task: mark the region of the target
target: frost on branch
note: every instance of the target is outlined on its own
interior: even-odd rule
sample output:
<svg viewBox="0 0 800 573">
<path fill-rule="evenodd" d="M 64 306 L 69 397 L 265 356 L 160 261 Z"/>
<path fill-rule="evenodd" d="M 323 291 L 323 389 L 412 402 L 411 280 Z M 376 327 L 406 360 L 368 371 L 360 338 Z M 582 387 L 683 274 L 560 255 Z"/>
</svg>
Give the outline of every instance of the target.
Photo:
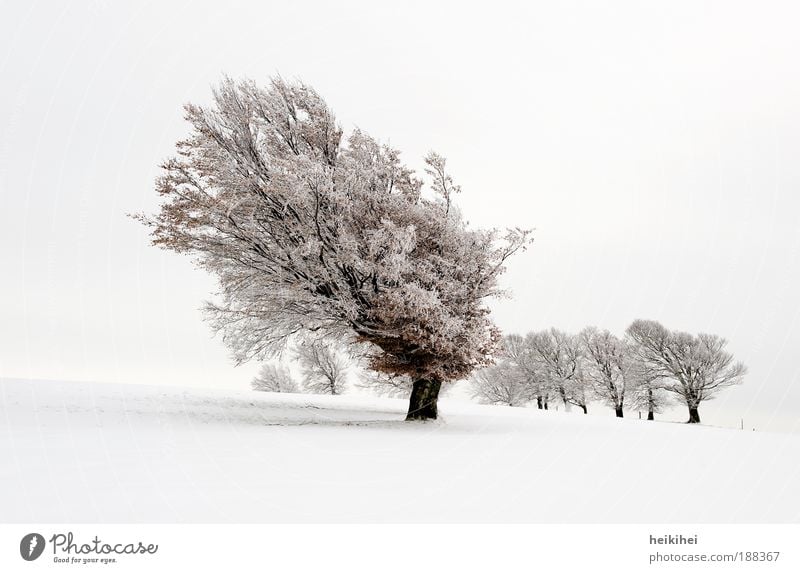
<svg viewBox="0 0 800 573">
<path fill-rule="evenodd" d="M 374 370 L 436 384 L 466 377 L 474 368 L 488 365 L 501 337 L 491 321 L 484 299 L 499 294 L 497 281 L 507 258 L 530 242 L 529 232 L 517 229 L 504 234 L 468 228 L 451 201 L 458 188 L 444 169 L 444 159 L 432 153 L 426 160 L 433 193 L 425 192 L 422 181 L 400 161 L 398 152 L 357 130 L 345 138 L 331 111 L 312 87 L 276 78 L 264 89 L 249 81 L 224 80 L 214 92 L 214 104 L 207 108 L 187 104 L 185 117 L 192 127 L 190 137 L 178 143 L 176 156 L 166 162 L 155 187 L 164 201 L 155 217 L 139 216 L 151 229 L 155 245 L 190 255 L 219 280 L 219 300 L 207 308 L 208 317 L 240 361 L 274 356 L 292 335 L 304 332 L 373 344 L 377 349 L 369 364 Z M 436 392 L 424 393 L 434 401 Z"/>
</svg>

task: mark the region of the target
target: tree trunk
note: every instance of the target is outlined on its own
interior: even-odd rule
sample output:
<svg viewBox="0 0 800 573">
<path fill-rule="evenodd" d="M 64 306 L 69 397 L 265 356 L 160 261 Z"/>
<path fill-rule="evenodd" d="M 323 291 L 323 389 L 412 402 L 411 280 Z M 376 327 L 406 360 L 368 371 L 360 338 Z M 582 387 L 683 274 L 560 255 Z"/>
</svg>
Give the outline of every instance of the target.
<svg viewBox="0 0 800 573">
<path fill-rule="evenodd" d="M 549 401 L 547 397 L 544 400 L 544 410 L 548 410 L 549 408 Z"/>
<path fill-rule="evenodd" d="M 537 396 L 537 406 L 539 410 L 543 409 L 543 401 L 542 396 Z"/>
<path fill-rule="evenodd" d="M 438 412 L 437 405 L 441 382 L 432 380 L 420 379 L 414 381 L 407 414 L 406 421 L 417 420 L 433 420 L 437 418 Z"/>
<path fill-rule="evenodd" d="M 587 414 L 588 412 L 587 406 L 584 404 L 580 405 L 580 406 L 582 409 L 584 414 Z"/>
<path fill-rule="evenodd" d="M 648 410 L 647 420 L 649 421 L 653 421 L 654 419 L 654 412 L 652 408 Z"/>
<path fill-rule="evenodd" d="M 700 423 L 700 419 L 697 407 L 689 407 L 689 419 L 687 423 Z"/>
<path fill-rule="evenodd" d="M 623 418 L 623 408 L 621 407 L 617 407 L 619 408 L 615 408 L 615 411 L 616 417 L 621 418 Z"/>
<path fill-rule="evenodd" d="M 563 403 L 566 411 L 567 409 L 568 411 L 568 401 L 565 389 L 563 387 L 559 387 L 558 390 Z"/>
</svg>

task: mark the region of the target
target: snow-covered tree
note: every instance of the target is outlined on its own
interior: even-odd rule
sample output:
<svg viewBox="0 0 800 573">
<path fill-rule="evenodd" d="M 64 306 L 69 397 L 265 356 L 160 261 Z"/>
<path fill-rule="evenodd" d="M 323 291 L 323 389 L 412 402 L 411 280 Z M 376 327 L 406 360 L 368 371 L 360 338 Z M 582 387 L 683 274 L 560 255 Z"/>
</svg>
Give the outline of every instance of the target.
<svg viewBox="0 0 800 573">
<path fill-rule="evenodd" d="M 308 393 L 338 395 L 344 393 L 347 380 L 348 363 L 330 343 L 323 340 L 306 340 L 297 345 L 297 359 L 302 371 L 304 388 Z"/>
<path fill-rule="evenodd" d="M 531 333 L 526 337 L 526 341 L 529 346 L 532 358 L 538 365 L 553 392 L 560 397 L 565 407 L 569 404 L 579 406 L 586 414 L 588 402 L 591 396 L 588 390 L 588 379 L 583 371 L 583 348 L 579 337 L 556 329 L 552 328 L 544 331 Z"/>
<path fill-rule="evenodd" d="M 299 392 L 299 387 L 292 377 L 288 369 L 284 366 L 276 366 L 275 364 L 265 363 L 261 367 L 257 376 L 252 380 L 251 384 L 252 390 L 271 392 L 294 393 Z"/>
<path fill-rule="evenodd" d="M 617 417 L 622 417 L 626 399 L 629 395 L 637 380 L 635 375 L 634 358 L 628 344 L 615 336 L 607 330 L 601 331 L 593 327 L 588 327 L 581 332 L 579 336 L 583 346 L 585 361 L 585 373 L 593 386 L 594 394 L 609 406 L 614 409 Z"/>
<path fill-rule="evenodd" d="M 459 190 L 445 170 L 445 159 L 433 153 L 426 158 L 427 174 L 432 180 L 431 191 L 399 160 L 399 152 L 356 130 L 346 138 L 327 105 L 310 86 L 274 78 L 265 90 L 251 81 L 224 80 L 215 91 L 212 106 L 186 105 L 186 118 L 193 128 L 190 136 L 177 144 L 177 156 L 165 162 L 156 187 L 164 202 L 155 217 L 138 216 L 151 227 L 155 245 L 191 255 L 220 282 L 221 301 L 208 307 L 208 316 L 241 361 L 273 357 L 293 334 L 307 332 L 376 346 L 370 365 L 374 370 L 409 377 L 413 382 L 407 419 L 436 419 L 438 394 L 443 383 L 465 378 L 475 369 L 489 364 L 501 337 L 489 317 L 486 298 L 499 294 L 497 281 L 509 257 L 529 243 L 529 232 L 518 229 L 500 233 L 469 229 L 452 200 Z"/>
<path fill-rule="evenodd" d="M 538 409 L 547 409 L 550 389 L 547 377 L 541 366 L 536 360 L 530 344 L 530 339 L 516 334 L 511 334 L 503 336 L 502 347 L 502 356 L 512 364 L 524 377 L 530 399 L 536 399 Z"/>
<path fill-rule="evenodd" d="M 733 356 L 725 350 L 726 340 L 715 335 L 705 334 L 693 335 L 683 332 L 672 332 L 656 321 L 646 320 L 636 320 L 627 328 L 628 336 L 635 342 L 639 356 L 649 367 L 654 376 L 672 381 L 665 388 L 676 395 L 689 409 L 689 423 L 700 423 L 698 408 L 700 403 L 711 398 L 723 388 L 740 383 L 746 373 L 746 367 L 740 362 L 734 362 Z"/>
<path fill-rule="evenodd" d="M 469 381 L 472 391 L 472 396 L 485 404 L 501 404 L 511 406 L 523 406 L 532 400 L 533 396 L 531 392 L 532 389 L 524 372 L 506 358 L 495 364 L 475 372 Z"/>
<path fill-rule="evenodd" d="M 671 402 L 670 395 L 665 386 L 665 380 L 656 375 L 652 374 L 646 364 L 636 360 L 633 365 L 633 373 L 634 383 L 631 389 L 629 402 L 631 407 L 637 409 L 647 411 L 647 421 L 654 421 L 656 413 L 661 413 L 665 407 L 669 406 Z"/>
<path fill-rule="evenodd" d="M 580 408 L 584 414 L 588 414 L 588 404 L 594 398 L 593 387 L 588 377 L 586 375 L 581 365 L 575 375 L 564 383 L 565 391 L 568 403 L 576 406 Z"/>
</svg>

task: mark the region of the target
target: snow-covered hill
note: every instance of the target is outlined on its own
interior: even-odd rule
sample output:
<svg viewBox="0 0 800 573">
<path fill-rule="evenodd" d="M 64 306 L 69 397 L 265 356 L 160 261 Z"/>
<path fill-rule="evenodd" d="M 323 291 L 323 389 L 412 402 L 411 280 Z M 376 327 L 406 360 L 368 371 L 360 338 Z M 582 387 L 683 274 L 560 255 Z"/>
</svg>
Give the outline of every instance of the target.
<svg viewBox="0 0 800 573">
<path fill-rule="evenodd" d="M 502 407 L 469 405 L 445 399 L 441 402 L 442 422 L 403 423 L 405 400 L 191 390 L 151 386 L 0 380 L 0 522 L 271 522 L 276 521 L 443 522 L 800 522 L 800 435 L 763 433 Z"/>
</svg>

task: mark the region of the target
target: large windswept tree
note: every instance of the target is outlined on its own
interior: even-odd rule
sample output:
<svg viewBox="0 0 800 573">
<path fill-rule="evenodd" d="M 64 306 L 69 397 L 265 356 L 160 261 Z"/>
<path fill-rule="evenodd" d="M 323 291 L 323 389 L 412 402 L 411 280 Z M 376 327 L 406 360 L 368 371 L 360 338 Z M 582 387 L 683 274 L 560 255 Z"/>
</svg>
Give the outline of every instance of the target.
<svg viewBox="0 0 800 573">
<path fill-rule="evenodd" d="M 528 232 L 513 229 L 500 237 L 497 232 L 469 229 L 452 202 L 459 189 L 445 170 L 445 160 L 434 153 L 425 158 L 432 191 L 426 194 L 421 180 L 399 160 L 399 153 L 358 130 L 346 138 L 328 106 L 310 86 L 274 79 L 265 90 L 250 81 L 235 82 L 227 78 L 214 90 L 212 106 L 186 105 L 186 118 L 192 128 L 190 136 L 177 144 L 177 155 L 165 163 L 156 187 L 164 202 L 155 217 L 139 216 L 151 227 L 154 244 L 192 256 L 220 282 L 220 300 L 208 308 L 209 317 L 240 360 L 269 358 L 281 349 L 292 334 L 310 331 L 376 347 L 370 366 L 378 371 L 411 377 L 413 384 L 407 420 L 436 418 L 440 384 L 468 376 L 474 368 L 488 365 L 501 337 L 490 319 L 484 299 L 499 293 L 497 281 L 507 258 L 528 243 Z"/>
</svg>

